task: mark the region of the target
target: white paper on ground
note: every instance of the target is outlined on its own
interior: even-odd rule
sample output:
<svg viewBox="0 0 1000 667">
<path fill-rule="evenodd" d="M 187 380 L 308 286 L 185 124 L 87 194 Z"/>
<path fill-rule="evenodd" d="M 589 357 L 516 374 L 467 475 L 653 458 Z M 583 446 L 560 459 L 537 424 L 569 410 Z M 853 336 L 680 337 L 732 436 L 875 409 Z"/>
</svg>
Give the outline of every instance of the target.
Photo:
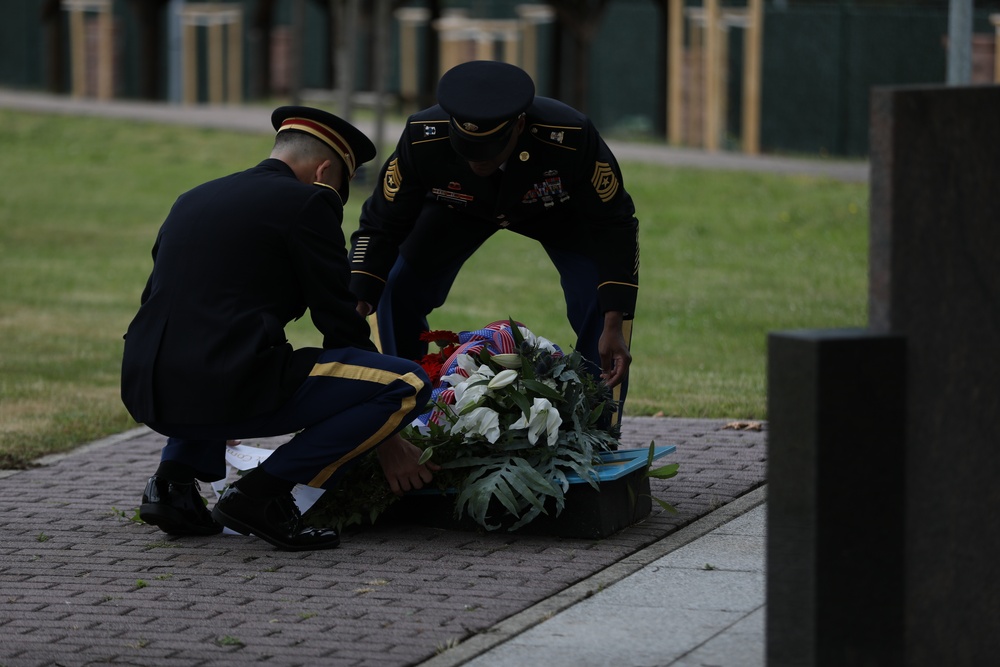
<svg viewBox="0 0 1000 667">
<path fill-rule="evenodd" d="M 241 444 L 226 446 L 225 458 L 228 464 L 237 471 L 247 471 L 259 466 L 275 450 L 250 446 Z M 301 512 L 306 512 L 323 494 L 326 489 L 310 487 L 306 485 L 298 484 L 292 490 L 293 499 Z M 217 499 L 228 485 L 226 478 L 211 483 Z M 235 531 L 225 528 L 222 534 L 239 535 Z"/>
</svg>

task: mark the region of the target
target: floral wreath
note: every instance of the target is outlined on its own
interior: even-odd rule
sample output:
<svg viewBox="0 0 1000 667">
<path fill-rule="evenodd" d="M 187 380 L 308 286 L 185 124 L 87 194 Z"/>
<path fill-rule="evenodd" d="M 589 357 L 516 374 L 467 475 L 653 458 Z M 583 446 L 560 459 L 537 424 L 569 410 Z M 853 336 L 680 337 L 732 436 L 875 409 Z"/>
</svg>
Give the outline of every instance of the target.
<svg viewBox="0 0 1000 667">
<path fill-rule="evenodd" d="M 543 514 L 560 514 L 564 507 L 571 472 L 597 489 L 596 467 L 601 461 L 601 453 L 618 449 L 620 430 L 607 419 L 615 408 L 609 387 L 592 374 L 587 361 L 577 350 L 567 354 L 551 341 L 536 335 L 515 320 L 493 322 L 480 329 L 455 334 L 447 331 L 427 331 L 421 339 L 438 344 L 439 352 L 426 355 L 419 361 L 435 385 L 427 411 L 405 429 L 402 435 L 424 451 L 420 462 L 431 460 L 441 467 L 432 484 L 455 495 L 455 516 L 468 515 L 489 531 L 504 526 L 513 531 Z M 317 504 L 316 523 L 341 527 L 374 519 L 397 500 L 389 491 L 374 456 L 368 456 Z"/>
</svg>

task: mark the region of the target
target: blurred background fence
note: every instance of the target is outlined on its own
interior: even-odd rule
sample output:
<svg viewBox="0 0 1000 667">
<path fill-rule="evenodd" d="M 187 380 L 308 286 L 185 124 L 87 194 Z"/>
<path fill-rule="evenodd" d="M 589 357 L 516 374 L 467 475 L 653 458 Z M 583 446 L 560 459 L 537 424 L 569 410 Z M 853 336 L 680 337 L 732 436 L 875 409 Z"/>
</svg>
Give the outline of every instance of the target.
<svg viewBox="0 0 1000 667">
<path fill-rule="evenodd" d="M 560 0 L 538 5 L 515 0 L 238 0 L 207 2 L 172 0 L 4 0 L 0 5 L 0 87 L 104 99 L 144 99 L 186 104 L 229 104 L 280 99 L 320 104 L 346 116 L 363 107 L 404 114 L 431 104 L 439 73 L 463 60 L 482 58 L 512 61 L 533 74 L 540 94 L 557 97 L 587 112 L 607 135 L 716 149 L 853 156 L 868 154 L 868 92 L 873 85 L 945 83 L 949 0 Z M 977 0 L 972 15 L 972 83 L 1000 81 L 996 40 L 1000 25 L 1000 0 Z"/>
</svg>

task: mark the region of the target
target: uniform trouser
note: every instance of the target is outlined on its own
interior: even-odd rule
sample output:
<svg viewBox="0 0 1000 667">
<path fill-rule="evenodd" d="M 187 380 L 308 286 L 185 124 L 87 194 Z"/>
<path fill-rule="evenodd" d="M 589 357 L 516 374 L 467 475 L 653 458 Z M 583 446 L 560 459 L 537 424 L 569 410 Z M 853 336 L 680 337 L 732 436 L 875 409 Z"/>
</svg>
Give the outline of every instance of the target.
<svg viewBox="0 0 1000 667">
<path fill-rule="evenodd" d="M 225 440 L 270 437 L 296 433 L 289 441 L 281 445 L 261 465 L 265 471 L 281 479 L 323 488 L 334 486 L 360 456 L 403 428 L 424 410 L 431 392 L 426 374 L 417 364 L 395 357 L 353 348 L 324 350 L 309 375 L 289 401 L 275 412 L 238 422 L 208 425 L 148 424 L 153 430 L 169 436 L 160 460 L 177 462 L 195 468 L 198 480 L 213 481 L 226 477 Z"/>
<path fill-rule="evenodd" d="M 419 333 L 428 330 L 427 316 L 435 309 L 442 306 L 463 264 L 497 228 L 483 228 L 481 223 L 457 223 L 453 214 L 429 215 L 426 207 L 412 233 L 439 240 L 433 244 L 441 248 L 430 261 L 420 261 L 418 253 L 404 246 L 388 277 L 377 311 L 377 323 L 382 352 L 408 359 L 420 359 L 427 351 L 427 343 L 419 341 Z M 597 298 L 599 279 L 596 261 L 581 253 L 552 243 L 542 242 L 542 246 L 558 271 L 566 305 L 567 318 L 577 337 L 575 348 L 588 360 L 593 376 L 600 378 L 599 340 L 604 327 L 604 317 Z M 498 292 L 496 297 L 497 319 L 516 312 L 516 303 L 503 303 L 504 293 Z M 613 392 L 619 411 L 614 421 L 620 418 L 627 393 L 628 377 Z M 631 320 L 625 322 L 624 332 L 626 343 L 630 344 Z M 487 322 L 469 322 L 469 329 L 479 328 Z M 410 236 L 411 247 L 421 245 Z M 445 238 L 449 240 L 446 245 L 439 241 Z M 538 335 L 545 336 L 545 332 L 533 331 Z M 508 267 L 516 260 L 509 258 Z M 465 225 L 456 229 L 455 224 Z"/>
</svg>

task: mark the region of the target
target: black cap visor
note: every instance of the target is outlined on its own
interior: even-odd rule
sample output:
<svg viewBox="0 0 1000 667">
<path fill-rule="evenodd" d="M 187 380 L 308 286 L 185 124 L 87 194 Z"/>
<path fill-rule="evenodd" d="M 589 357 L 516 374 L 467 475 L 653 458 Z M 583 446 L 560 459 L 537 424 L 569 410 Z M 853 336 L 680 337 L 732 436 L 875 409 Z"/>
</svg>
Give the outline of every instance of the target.
<svg viewBox="0 0 1000 667">
<path fill-rule="evenodd" d="M 514 128 L 518 124 L 514 122 L 508 123 L 508 127 L 498 135 L 492 135 L 486 140 L 471 137 L 457 129 L 453 119 L 449 135 L 451 144 L 456 153 L 465 160 L 471 162 L 482 162 L 490 160 L 501 154 L 507 146 Z"/>
</svg>

